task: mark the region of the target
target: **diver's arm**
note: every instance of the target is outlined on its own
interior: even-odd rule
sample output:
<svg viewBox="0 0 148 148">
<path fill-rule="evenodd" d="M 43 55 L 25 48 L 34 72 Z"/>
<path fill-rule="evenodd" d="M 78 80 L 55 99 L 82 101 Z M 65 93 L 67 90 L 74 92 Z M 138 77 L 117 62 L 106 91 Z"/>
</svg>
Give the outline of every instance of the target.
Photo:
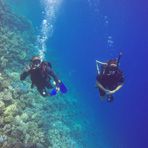
<svg viewBox="0 0 148 148">
<path fill-rule="evenodd" d="M 21 81 L 22 79 L 22 81 L 26 79 L 28 75 L 29 77 L 30 73 L 30 66 L 27 66 L 24 70 L 22 74 L 21 72 L 20 79 Z"/>
<path fill-rule="evenodd" d="M 27 77 L 28 75 L 29 77 L 29 72 L 25 71 L 20 75 L 20 80 L 22 80 L 22 81 L 26 79 Z"/>
<path fill-rule="evenodd" d="M 117 88 L 111 91 L 109 91 L 109 94 L 113 94 L 119 90 L 123 85 L 123 84 L 120 85 L 116 87 Z"/>
<path fill-rule="evenodd" d="M 107 63 L 96 60 L 96 64 L 107 65 Z"/>
<path fill-rule="evenodd" d="M 120 79 L 118 83 L 118 86 L 113 90 L 108 93 L 113 94 L 116 92 L 123 86 L 124 82 L 124 77 L 122 72 L 120 70 L 120 74 L 119 72 L 120 76 L 121 74 Z"/>
<path fill-rule="evenodd" d="M 97 62 L 96 60 L 96 65 L 97 73 L 100 74 L 100 70 Z"/>
<path fill-rule="evenodd" d="M 97 73 L 100 74 L 99 64 L 102 65 L 107 65 L 107 63 L 101 62 L 97 60 L 96 59 L 96 63 Z"/>
<path fill-rule="evenodd" d="M 50 76 L 53 78 L 56 83 L 56 86 L 58 86 L 60 82 L 60 81 L 54 72 L 51 68 L 47 68 L 47 72 L 49 75 Z"/>
<path fill-rule="evenodd" d="M 108 91 L 109 93 L 109 90 L 104 88 L 102 84 L 100 84 L 97 80 L 96 84 L 100 89 L 107 93 Z"/>
</svg>

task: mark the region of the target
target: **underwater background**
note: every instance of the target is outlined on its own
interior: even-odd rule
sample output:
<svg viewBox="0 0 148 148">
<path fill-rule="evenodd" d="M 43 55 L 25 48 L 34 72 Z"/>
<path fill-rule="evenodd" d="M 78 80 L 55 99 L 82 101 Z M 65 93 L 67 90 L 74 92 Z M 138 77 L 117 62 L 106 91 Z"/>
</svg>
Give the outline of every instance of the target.
<svg viewBox="0 0 148 148">
<path fill-rule="evenodd" d="M 147 90 L 148 81 L 147 77 L 148 73 L 147 66 L 148 60 L 147 56 L 148 42 L 148 16 L 148 6 L 146 1 L 135 1 L 121 0 L 122 1 L 113 0 L 109 1 L 93 0 L 0 0 L 0 147 L 5 148 L 11 148 L 15 147 L 20 148 L 26 147 L 29 148 L 33 147 L 42 148 L 148 148 L 148 100 Z M 40 55 L 43 59 L 52 63 L 53 67 L 60 79 L 64 82 L 68 89 L 68 94 L 58 94 L 57 96 L 44 98 L 34 89 L 30 89 L 30 81 L 28 78 L 24 83 L 19 80 L 20 74 L 33 55 Z M 118 57 L 120 52 L 124 52 L 120 65 L 125 75 L 125 83 L 122 89 L 116 93 L 114 101 L 110 103 L 100 100 L 98 91 L 95 87 L 96 73 L 96 69 L 95 60 L 106 61 L 111 58 Z"/>
</svg>

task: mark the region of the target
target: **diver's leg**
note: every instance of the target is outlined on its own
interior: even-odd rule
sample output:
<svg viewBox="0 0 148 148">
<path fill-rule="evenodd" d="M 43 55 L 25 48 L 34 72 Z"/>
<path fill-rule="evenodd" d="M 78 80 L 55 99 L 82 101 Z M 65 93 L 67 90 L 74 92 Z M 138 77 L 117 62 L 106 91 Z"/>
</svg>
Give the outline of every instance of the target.
<svg viewBox="0 0 148 148">
<path fill-rule="evenodd" d="M 98 88 L 100 96 L 100 100 L 103 101 L 106 99 L 106 95 L 104 91 L 99 88 Z"/>
<path fill-rule="evenodd" d="M 37 87 L 38 92 L 44 97 L 48 96 L 48 94 L 45 88 L 41 87 Z"/>
<path fill-rule="evenodd" d="M 48 89 L 52 89 L 53 87 L 49 81 L 47 82 L 45 83 L 47 84 L 45 84 Z"/>
</svg>

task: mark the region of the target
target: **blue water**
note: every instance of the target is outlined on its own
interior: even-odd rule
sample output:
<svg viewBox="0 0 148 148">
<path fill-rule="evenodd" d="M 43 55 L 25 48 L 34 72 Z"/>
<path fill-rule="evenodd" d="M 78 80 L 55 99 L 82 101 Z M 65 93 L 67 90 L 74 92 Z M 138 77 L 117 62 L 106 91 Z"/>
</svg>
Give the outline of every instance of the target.
<svg viewBox="0 0 148 148">
<path fill-rule="evenodd" d="M 94 123 L 90 129 L 94 132 L 96 137 L 92 140 L 96 148 L 99 147 L 99 143 L 107 143 L 103 147 L 118 148 L 129 148 L 133 147 L 138 148 L 142 147 L 146 148 L 148 145 L 147 137 L 148 129 L 148 120 L 147 97 L 146 90 L 148 82 L 146 65 L 147 63 L 146 51 L 148 47 L 147 37 L 148 33 L 147 26 L 148 22 L 147 15 L 147 6 L 137 1 L 133 3 L 125 0 L 119 1 L 114 0 L 110 1 L 101 1 L 98 6 L 89 7 L 87 1 L 76 1 L 65 1 L 62 7 L 58 18 L 56 22 L 56 28 L 50 45 L 57 49 L 57 55 L 60 56 L 60 60 L 61 66 L 65 66 L 67 70 L 73 71 L 72 80 L 77 85 L 78 93 L 82 93 L 84 97 L 80 100 L 82 104 L 86 104 L 86 106 L 91 113 L 85 113 L 92 116 L 88 116 L 88 120 L 93 120 Z M 102 103 L 99 100 L 99 96 L 97 90 L 94 88 L 96 71 L 95 66 L 95 59 L 106 60 L 118 55 L 121 50 L 124 54 L 121 63 L 121 67 L 125 73 L 125 85 L 115 96 L 115 100 L 112 104 Z M 114 42 L 113 47 L 108 47 L 106 40 L 106 34 L 112 35 Z M 104 16 L 107 16 L 109 21 L 108 25 L 104 25 Z M 97 7 L 99 11 L 93 10 Z"/>
<path fill-rule="evenodd" d="M 104 1 L 90 0 L 90 2 L 83 0 L 66 0 L 62 2 L 59 10 L 56 15 L 56 19 L 54 23 L 54 31 L 51 37 L 48 39 L 46 57 L 49 61 L 55 57 L 57 62 L 52 64 L 61 69 L 59 75 L 66 81 L 65 77 L 71 82 L 71 86 L 81 98 L 78 101 L 82 109 L 84 118 L 90 123 L 86 133 L 84 134 L 86 147 L 91 148 L 148 148 L 148 107 L 147 86 L 148 82 L 147 75 L 148 74 L 147 67 L 148 62 L 147 57 L 148 41 L 147 43 L 148 31 L 147 27 L 148 25 L 148 21 L 147 17 L 148 11 L 146 1 L 130 1 L 126 0 L 116 1 L 118 0 Z M 115 94 L 115 99 L 113 103 L 101 102 L 99 99 L 99 94 L 95 86 L 96 69 L 95 64 L 96 59 L 104 61 L 117 56 L 121 50 L 123 53 L 123 57 L 121 60 L 121 67 L 125 74 L 125 83 L 123 88 Z M 32 12 L 31 15 L 26 14 L 27 17 L 32 20 L 32 22 L 38 33 L 43 15 L 41 14 L 43 7 L 40 6 L 40 2 L 38 2 L 36 8 L 32 5 L 33 1 L 27 3 L 28 9 Z"/>
</svg>

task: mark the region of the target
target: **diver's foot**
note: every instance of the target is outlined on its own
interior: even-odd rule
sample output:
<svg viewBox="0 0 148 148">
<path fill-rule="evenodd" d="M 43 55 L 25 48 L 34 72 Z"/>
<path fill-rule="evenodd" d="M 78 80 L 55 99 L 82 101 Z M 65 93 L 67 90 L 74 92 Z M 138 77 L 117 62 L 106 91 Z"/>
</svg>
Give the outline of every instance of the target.
<svg viewBox="0 0 148 148">
<path fill-rule="evenodd" d="M 111 95 L 107 97 L 107 102 L 112 102 L 113 100 L 113 96 Z"/>
</svg>

